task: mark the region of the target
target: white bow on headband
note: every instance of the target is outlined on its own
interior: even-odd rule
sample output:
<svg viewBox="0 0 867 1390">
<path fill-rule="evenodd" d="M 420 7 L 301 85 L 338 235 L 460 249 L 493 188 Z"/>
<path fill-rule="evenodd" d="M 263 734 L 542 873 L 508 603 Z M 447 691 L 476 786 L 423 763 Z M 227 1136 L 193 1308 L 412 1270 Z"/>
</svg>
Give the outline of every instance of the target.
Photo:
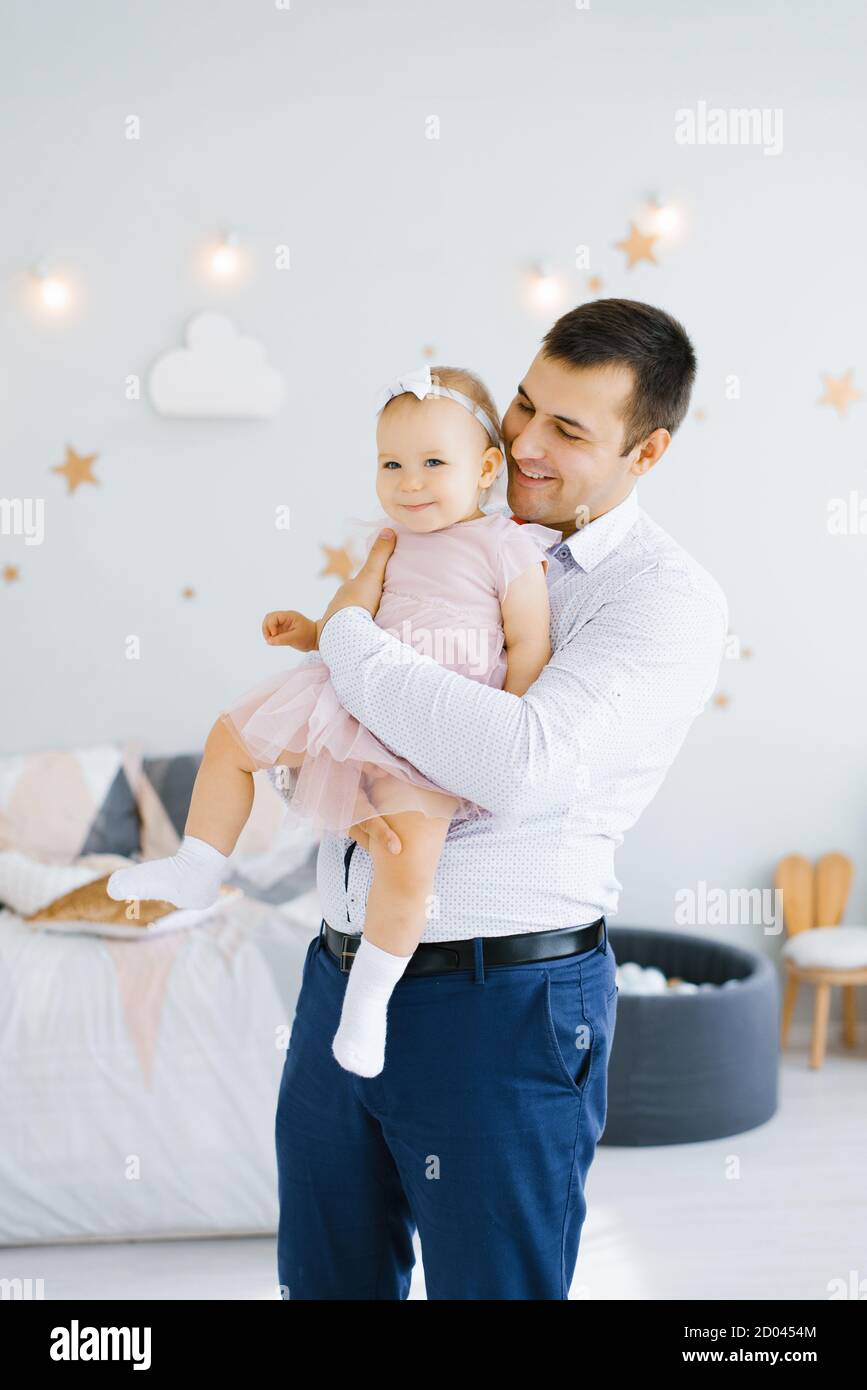
<svg viewBox="0 0 867 1390">
<path fill-rule="evenodd" d="M 378 398 L 377 415 L 392 398 L 407 393 L 414 393 L 420 401 L 430 396 L 450 398 L 460 404 L 481 422 L 494 445 L 500 446 L 500 435 L 490 418 L 483 408 L 466 395 L 451 388 L 442 385 L 432 379 L 430 367 L 426 365 L 405 373 L 383 389 Z"/>
</svg>

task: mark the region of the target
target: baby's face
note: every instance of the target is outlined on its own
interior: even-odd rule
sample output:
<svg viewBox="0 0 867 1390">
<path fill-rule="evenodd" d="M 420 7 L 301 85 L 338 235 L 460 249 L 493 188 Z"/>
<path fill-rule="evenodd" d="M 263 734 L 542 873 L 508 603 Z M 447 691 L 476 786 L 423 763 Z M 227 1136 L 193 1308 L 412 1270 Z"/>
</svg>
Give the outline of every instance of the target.
<svg viewBox="0 0 867 1390">
<path fill-rule="evenodd" d="M 480 495 L 492 484 L 503 457 L 491 444 L 485 429 L 462 405 L 443 397 L 420 400 L 410 393 L 391 402 L 380 416 L 377 432 L 378 458 L 377 495 L 388 516 L 416 532 L 431 532 L 472 517 L 478 510 Z"/>
</svg>

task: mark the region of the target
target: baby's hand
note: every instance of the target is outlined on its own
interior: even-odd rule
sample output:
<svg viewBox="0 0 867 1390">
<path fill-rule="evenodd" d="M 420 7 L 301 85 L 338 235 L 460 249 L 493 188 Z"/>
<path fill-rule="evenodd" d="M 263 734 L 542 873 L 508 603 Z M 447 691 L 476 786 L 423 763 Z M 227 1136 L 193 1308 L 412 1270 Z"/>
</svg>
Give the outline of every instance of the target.
<svg viewBox="0 0 867 1390">
<path fill-rule="evenodd" d="M 262 631 L 266 641 L 271 645 L 288 645 L 300 651 L 308 652 L 315 649 L 317 642 L 317 624 L 299 612 L 278 610 L 266 614 L 262 624 Z"/>
</svg>

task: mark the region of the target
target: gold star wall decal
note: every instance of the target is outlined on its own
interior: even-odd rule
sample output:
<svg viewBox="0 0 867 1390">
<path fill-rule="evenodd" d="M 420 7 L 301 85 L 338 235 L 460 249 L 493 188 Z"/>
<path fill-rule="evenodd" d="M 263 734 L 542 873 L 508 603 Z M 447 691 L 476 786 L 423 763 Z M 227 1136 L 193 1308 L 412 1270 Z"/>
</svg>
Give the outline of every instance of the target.
<svg viewBox="0 0 867 1390">
<path fill-rule="evenodd" d="M 320 577 L 335 575 L 342 581 L 350 577 L 355 568 L 355 562 L 348 547 L 333 548 L 323 544 L 319 547 L 325 552 L 327 561 L 325 568 L 320 571 Z"/>
<path fill-rule="evenodd" d="M 719 692 L 714 698 L 713 702 L 715 706 L 722 709 L 727 708 L 731 701 L 731 697 L 723 692 Z"/>
<path fill-rule="evenodd" d="M 431 345 L 425 345 L 422 350 L 422 355 L 427 359 L 432 359 L 435 354 L 435 348 Z"/>
<path fill-rule="evenodd" d="M 862 399 L 862 394 L 856 390 L 852 379 L 854 370 L 850 369 L 837 379 L 825 373 L 821 373 L 825 386 L 825 395 L 819 399 L 818 404 L 823 405 L 831 405 L 836 409 L 840 418 L 845 417 L 849 405 Z"/>
<path fill-rule="evenodd" d="M 6 565 L 3 570 L 3 578 L 5 582 L 9 583 L 17 581 L 20 579 L 20 571 L 18 567 L 13 565 Z"/>
<path fill-rule="evenodd" d="M 598 276 L 594 275 L 587 278 L 587 289 L 592 293 L 599 293 L 603 287 L 603 280 Z"/>
<path fill-rule="evenodd" d="M 182 597 L 186 599 L 191 599 L 195 597 L 195 589 L 189 586 L 182 589 Z"/>
<path fill-rule="evenodd" d="M 68 494 L 73 492 L 84 482 L 89 482 L 99 486 L 99 480 L 92 476 L 92 466 L 99 455 L 95 453 L 87 456 L 80 456 L 71 446 L 66 446 L 66 460 L 64 464 L 55 466 L 50 470 L 66 476 L 68 487 Z"/>
<path fill-rule="evenodd" d="M 707 411 L 703 408 L 698 408 L 693 413 L 696 421 L 703 422 L 707 416 Z"/>
<path fill-rule="evenodd" d="M 629 222 L 630 229 L 628 237 L 624 241 L 613 243 L 617 249 L 622 249 L 627 255 L 627 269 L 631 268 L 640 261 L 645 260 L 653 264 L 658 264 L 653 253 L 653 243 L 660 238 L 655 234 L 642 234 L 633 222 Z"/>
</svg>

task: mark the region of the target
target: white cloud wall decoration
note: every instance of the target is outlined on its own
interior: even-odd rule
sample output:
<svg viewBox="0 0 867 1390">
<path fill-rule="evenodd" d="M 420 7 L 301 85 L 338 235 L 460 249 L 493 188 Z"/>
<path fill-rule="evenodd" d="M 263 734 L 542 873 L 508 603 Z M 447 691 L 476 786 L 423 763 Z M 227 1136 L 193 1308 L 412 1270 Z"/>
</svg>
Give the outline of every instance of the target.
<svg viewBox="0 0 867 1390">
<path fill-rule="evenodd" d="M 152 367 L 147 383 L 153 407 L 162 415 L 204 418 L 270 418 L 278 413 L 286 394 L 285 382 L 277 370 L 268 364 L 265 348 L 255 339 L 242 335 L 229 317 L 215 312 L 203 312 L 190 319 L 186 331 L 186 347 L 171 349 L 160 356 Z"/>
</svg>

